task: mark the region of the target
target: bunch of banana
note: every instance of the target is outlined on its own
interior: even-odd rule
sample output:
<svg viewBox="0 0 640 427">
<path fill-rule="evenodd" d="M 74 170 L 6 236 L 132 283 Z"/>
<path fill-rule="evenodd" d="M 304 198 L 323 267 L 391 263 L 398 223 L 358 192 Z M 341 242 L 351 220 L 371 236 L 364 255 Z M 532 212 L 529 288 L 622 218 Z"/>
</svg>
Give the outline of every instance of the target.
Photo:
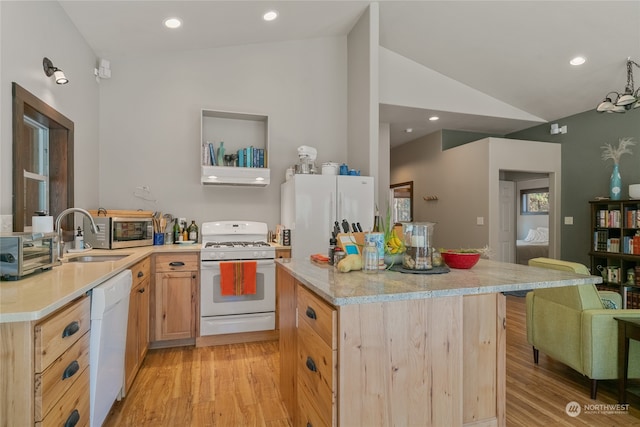
<svg viewBox="0 0 640 427">
<path fill-rule="evenodd" d="M 386 243 L 386 252 L 392 254 L 403 253 L 405 250 L 403 243 L 396 235 L 393 231 L 391 235 L 388 239 Z"/>
</svg>

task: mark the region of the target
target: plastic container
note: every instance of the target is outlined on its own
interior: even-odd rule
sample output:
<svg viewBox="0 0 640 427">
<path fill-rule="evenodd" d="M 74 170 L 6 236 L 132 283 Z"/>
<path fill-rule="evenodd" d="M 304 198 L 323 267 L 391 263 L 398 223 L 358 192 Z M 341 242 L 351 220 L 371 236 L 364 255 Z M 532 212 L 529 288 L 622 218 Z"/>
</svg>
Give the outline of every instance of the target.
<svg viewBox="0 0 640 427">
<path fill-rule="evenodd" d="M 403 224 L 403 230 L 404 242 L 406 249 L 403 259 L 403 268 L 414 270 L 428 270 L 433 268 L 431 253 L 431 242 L 435 224 L 428 222 L 412 222 Z"/>
</svg>

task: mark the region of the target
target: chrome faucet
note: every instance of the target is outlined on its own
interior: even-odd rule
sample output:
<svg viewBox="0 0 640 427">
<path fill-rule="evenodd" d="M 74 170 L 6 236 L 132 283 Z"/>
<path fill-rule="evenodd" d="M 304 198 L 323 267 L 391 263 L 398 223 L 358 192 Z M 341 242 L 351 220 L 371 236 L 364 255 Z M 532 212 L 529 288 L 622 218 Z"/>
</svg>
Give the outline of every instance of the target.
<svg viewBox="0 0 640 427">
<path fill-rule="evenodd" d="M 81 213 L 87 217 L 90 221 L 90 229 L 93 234 L 97 233 L 98 229 L 90 213 L 82 208 L 76 208 L 72 207 L 64 210 L 58 215 L 55 221 L 55 230 L 58 236 L 58 244 L 57 259 L 58 261 L 63 257 L 64 253 L 64 244 L 61 226 L 61 219 L 70 213 L 76 212 Z"/>
</svg>

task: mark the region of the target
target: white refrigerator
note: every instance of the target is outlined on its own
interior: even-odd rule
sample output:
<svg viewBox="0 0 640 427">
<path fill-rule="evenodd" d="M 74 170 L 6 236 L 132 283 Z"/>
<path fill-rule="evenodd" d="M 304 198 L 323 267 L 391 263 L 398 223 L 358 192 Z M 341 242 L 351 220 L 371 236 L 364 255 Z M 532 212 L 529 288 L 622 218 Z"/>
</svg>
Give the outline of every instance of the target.
<svg viewBox="0 0 640 427">
<path fill-rule="evenodd" d="M 375 211 L 374 192 L 374 178 L 361 176 L 297 174 L 281 185 L 281 225 L 291 230 L 291 258 L 307 258 L 311 255 L 319 253 L 324 255 L 328 253 L 329 244 L 335 221 L 339 222 L 342 233 L 342 221 L 347 220 L 351 228 L 352 223 L 360 223 L 362 231 L 371 231 L 373 227 Z"/>
</svg>

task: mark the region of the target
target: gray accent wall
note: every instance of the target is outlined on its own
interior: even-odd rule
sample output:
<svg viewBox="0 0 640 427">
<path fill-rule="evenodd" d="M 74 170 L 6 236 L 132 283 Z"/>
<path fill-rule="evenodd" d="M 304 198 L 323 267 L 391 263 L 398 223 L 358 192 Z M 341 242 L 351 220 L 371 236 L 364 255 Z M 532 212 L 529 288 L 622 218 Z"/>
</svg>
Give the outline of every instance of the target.
<svg viewBox="0 0 640 427">
<path fill-rule="evenodd" d="M 548 124 L 537 126 L 505 136 L 511 138 L 553 142 L 561 144 L 562 162 L 562 185 L 561 218 L 573 217 L 573 225 L 564 225 L 564 219 L 561 225 L 561 259 L 588 264 L 591 238 L 589 201 L 598 196 L 608 197 L 609 180 L 613 166 L 611 159 L 605 162 L 601 160 L 602 146 L 607 143 L 616 145 L 619 139 L 625 137 L 633 137 L 637 143 L 633 150 L 633 155 L 623 155 L 620 161 L 620 169 L 623 185 L 623 198 L 628 198 L 628 184 L 640 183 L 640 109 L 636 109 L 623 114 L 603 114 L 595 112 L 595 105 L 598 94 L 594 94 L 594 109 L 583 113 L 553 121 Z M 551 135 L 550 130 L 550 123 L 557 123 L 561 126 L 568 126 L 567 134 Z"/>
</svg>

